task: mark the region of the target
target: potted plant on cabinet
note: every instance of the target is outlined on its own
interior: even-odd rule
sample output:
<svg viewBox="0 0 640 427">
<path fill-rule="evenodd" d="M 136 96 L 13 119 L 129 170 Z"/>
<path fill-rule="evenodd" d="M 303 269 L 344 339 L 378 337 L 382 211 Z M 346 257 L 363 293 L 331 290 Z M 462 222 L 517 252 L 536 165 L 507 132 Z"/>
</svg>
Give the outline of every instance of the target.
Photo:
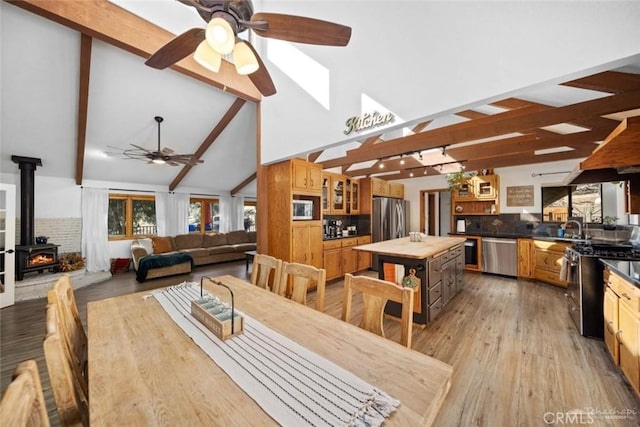
<svg viewBox="0 0 640 427">
<path fill-rule="evenodd" d="M 603 229 L 608 230 L 615 230 L 617 225 L 616 222 L 619 218 L 614 216 L 606 216 L 604 217 L 603 218 Z"/>
<path fill-rule="evenodd" d="M 447 181 L 449 190 L 458 189 L 465 185 L 469 185 L 471 183 L 471 179 L 476 173 L 468 173 L 461 171 L 458 172 L 450 173 L 449 172 L 446 176 Z"/>
</svg>

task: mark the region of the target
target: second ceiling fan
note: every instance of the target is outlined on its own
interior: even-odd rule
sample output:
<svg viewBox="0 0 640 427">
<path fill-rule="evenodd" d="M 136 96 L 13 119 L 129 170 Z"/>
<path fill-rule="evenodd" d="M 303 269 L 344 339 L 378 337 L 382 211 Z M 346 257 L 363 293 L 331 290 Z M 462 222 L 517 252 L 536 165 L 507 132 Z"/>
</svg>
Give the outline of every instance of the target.
<svg viewBox="0 0 640 427">
<path fill-rule="evenodd" d="M 215 72 L 219 71 L 223 55 L 231 54 L 238 73 L 247 75 L 264 97 L 277 93 L 274 84 L 258 53 L 250 43 L 236 36 L 250 28 L 259 36 L 301 43 L 331 46 L 346 46 L 350 40 L 351 28 L 343 25 L 311 18 L 292 15 L 271 13 L 254 13 L 252 0 L 176 0 L 193 7 L 208 24 L 206 28 L 193 28 L 174 38 L 153 54 L 145 63 L 153 68 L 162 69 L 170 66 L 194 52 L 194 59 L 205 68 Z"/>
</svg>

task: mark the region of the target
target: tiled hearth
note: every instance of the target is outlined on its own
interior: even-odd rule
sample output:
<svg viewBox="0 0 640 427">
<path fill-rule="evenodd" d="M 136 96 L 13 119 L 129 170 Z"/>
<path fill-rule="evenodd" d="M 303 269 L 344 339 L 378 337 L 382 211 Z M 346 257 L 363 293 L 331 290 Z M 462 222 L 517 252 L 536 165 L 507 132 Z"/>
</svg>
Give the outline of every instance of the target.
<svg viewBox="0 0 640 427">
<path fill-rule="evenodd" d="M 15 302 L 46 297 L 47 292 L 52 288 L 55 283 L 63 274 L 67 274 L 70 276 L 74 289 L 80 288 L 107 280 L 111 278 L 111 272 L 106 272 L 88 273 L 86 269 L 82 269 L 66 273 L 32 273 L 26 275 L 23 281 L 15 281 Z"/>
</svg>

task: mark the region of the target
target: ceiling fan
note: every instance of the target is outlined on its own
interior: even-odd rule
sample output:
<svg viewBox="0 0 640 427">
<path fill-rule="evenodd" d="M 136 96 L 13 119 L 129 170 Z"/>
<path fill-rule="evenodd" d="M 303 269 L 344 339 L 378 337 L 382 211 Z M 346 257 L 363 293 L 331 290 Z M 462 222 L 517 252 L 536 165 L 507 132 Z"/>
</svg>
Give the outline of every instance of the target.
<svg viewBox="0 0 640 427">
<path fill-rule="evenodd" d="M 247 75 L 264 97 L 276 94 L 276 89 L 270 76 L 254 47 L 248 42 L 236 36 L 250 28 L 259 36 L 301 43 L 331 46 L 346 46 L 350 40 L 351 28 L 339 24 L 301 16 L 271 13 L 254 13 L 252 0 L 176 0 L 186 5 L 194 7 L 208 24 L 206 29 L 200 28 L 193 28 L 174 38 L 153 54 L 145 63 L 154 68 L 163 69 L 177 62 L 193 52 L 195 61 L 211 71 L 218 72 L 223 55 L 232 55 L 232 59 L 238 73 Z"/>
<path fill-rule="evenodd" d="M 153 117 L 158 124 L 158 145 L 156 151 L 149 150 L 134 144 L 130 144 L 135 148 L 129 149 L 125 149 L 122 153 L 126 158 L 140 160 L 147 160 L 147 163 L 160 164 L 167 164 L 171 166 L 186 165 L 194 166 L 203 162 L 204 161 L 199 159 L 193 154 L 178 154 L 169 148 L 165 147 L 161 149 L 160 144 L 160 125 L 164 118 L 157 116 Z"/>
</svg>

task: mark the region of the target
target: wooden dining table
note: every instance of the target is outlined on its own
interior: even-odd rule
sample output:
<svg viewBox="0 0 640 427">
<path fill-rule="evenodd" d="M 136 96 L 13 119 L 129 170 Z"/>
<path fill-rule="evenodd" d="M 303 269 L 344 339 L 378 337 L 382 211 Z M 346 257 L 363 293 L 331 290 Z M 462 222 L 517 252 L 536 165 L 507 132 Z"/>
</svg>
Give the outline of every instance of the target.
<svg viewBox="0 0 640 427">
<path fill-rule="evenodd" d="M 87 309 L 88 329 L 88 375 L 90 420 L 91 426 L 112 425 L 234 425 L 253 426 L 277 425 L 275 421 L 226 375 L 206 353 L 198 347 L 168 315 L 157 300 L 146 291 L 88 303 Z M 298 304 L 232 276 L 213 277 L 233 290 L 236 308 L 270 328 L 345 369 L 400 401 L 400 406 L 385 421 L 384 425 L 395 426 L 431 425 L 450 387 L 452 368 L 447 364 L 308 307 Z M 228 291 L 205 280 L 205 290 L 223 299 L 228 298 Z"/>
</svg>

